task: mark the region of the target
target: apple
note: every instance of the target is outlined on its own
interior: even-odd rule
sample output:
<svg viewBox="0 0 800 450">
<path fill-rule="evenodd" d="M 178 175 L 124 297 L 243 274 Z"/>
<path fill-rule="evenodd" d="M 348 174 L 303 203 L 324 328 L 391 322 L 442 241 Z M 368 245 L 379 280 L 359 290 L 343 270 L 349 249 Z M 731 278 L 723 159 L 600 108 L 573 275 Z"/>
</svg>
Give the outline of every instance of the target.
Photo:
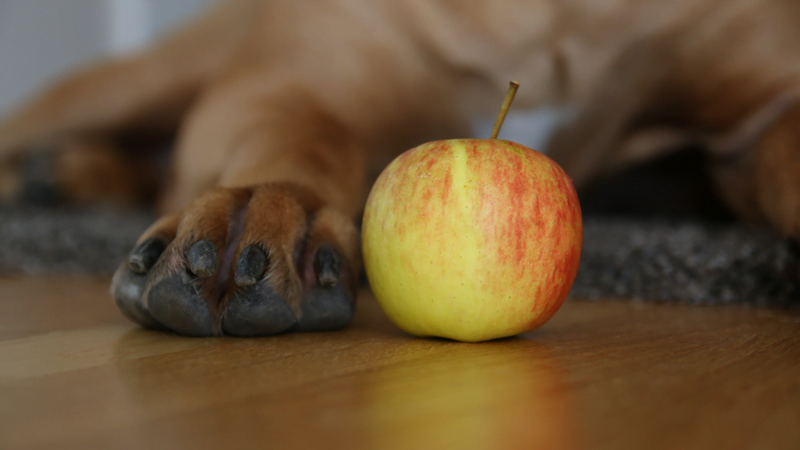
<svg viewBox="0 0 800 450">
<path fill-rule="evenodd" d="M 427 143 L 403 153 L 387 166 L 375 183 L 367 200 L 362 225 L 362 245 L 365 269 L 374 295 L 389 318 L 404 331 L 417 336 L 432 336 L 475 342 L 516 335 L 539 327 L 554 315 L 568 295 L 578 269 L 582 243 L 582 221 L 579 201 L 571 179 L 553 160 L 536 151 L 510 141 L 495 139 L 455 139 Z M 498 121 L 499 125 L 514 93 L 510 91 Z"/>
</svg>

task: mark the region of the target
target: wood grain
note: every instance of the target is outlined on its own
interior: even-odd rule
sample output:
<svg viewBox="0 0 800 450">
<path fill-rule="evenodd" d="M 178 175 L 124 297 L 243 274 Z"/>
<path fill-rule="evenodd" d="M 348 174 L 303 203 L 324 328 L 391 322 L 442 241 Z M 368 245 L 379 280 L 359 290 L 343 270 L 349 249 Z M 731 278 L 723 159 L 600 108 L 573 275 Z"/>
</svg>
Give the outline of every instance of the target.
<svg viewBox="0 0 800 450">
<path fill-rule="evenodd" d="M 256 339 L 196 339 L 139 329 L 122 318 L 107 293 L 108 280 L 83 278 L 0 278 L 0 449 L 70 448 L 433 448 L 664 449 L 673 448 L 792 449 L 800 447 L 800 313 L 741 307 L 702 307 L 607 301 L 595 303 L 571 300 L 544 328 L 517 338 L 474 344 L 408 337 L 387 321 L 368 292 L 362 292 L 355 324 L 343 332 L 289 335 Z"/>
</svg>

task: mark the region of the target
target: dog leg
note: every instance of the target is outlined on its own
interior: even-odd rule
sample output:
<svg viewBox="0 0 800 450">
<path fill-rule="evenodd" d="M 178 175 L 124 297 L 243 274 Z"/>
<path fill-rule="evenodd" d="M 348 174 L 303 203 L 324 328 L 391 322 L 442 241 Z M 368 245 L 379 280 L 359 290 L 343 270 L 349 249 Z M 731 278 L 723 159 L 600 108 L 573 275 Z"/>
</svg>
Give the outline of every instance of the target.
<svg viewBox="0 0 800 450">
<path fill-rule="evenodd" d="M 710 170 L 720 196 L 739 216 L 757 223 L 768 223 L 784 235 L 800 238 L 800 127 L 800 104 L 795 96 L 791 105 L 779 105 L 778 116 L 770 118 L 734 143 L 736 148 L 728 153 L 718 149 L 712 155 Z"/>
<path fill-rule="evenodd" d="M 364 195 L 364 154 L 354 137 L 304 89 L 290 83 L 273 82 L 254 76 L 258 90 L 237 78 L 209 93 L 189 117 L 178 147 L 173 189 L 163 198 L 162 207 L 174 210 L 193 197 L 178 213 L 166 216 L 145 233 L 125 264 L 117 272 L 112 287 L 115 300 L 128 317 L 145 326 L 166 328 L 185 335 L 228 335 L 247 336 L 270 335 L 292 330 L 305 331 L 336 329 L 348 324 L 353 314 L 359 267 L 358 237 L 353 221 Z M 220 185 L 207 191 L 209 183 Z M 193 191 L 206 192 L 198 196 Z"/>
<path fill-rule="evenodd" d="M 654 37 L 636 44 L 622 55 L 618 63 L 611 68 L 575 123 L 560 131 L 552 141 L 552 157 L 561 164 L 579 186 L 626 166 L 690 145 L 705 150 L 713 180 L 722 199 L 739 217 L 753 222 L 769 224 L 785 235 L 800 237 L 800 137 L 796 127 L 800 119 L 796 70 L 783 65 L 797 49 L 781 46 L 781 34 L 757 28 L 758 15 L 770 13 L 751 5 L 739 11 L 738 20 L 729 22 L 730 32 L 705 35 L 702 27 L 677 35 Z M 764 52 L 762 48 L 771 48 L 774 53 Z"/>
<path fill-rule="evenodd" d="M 575 120 L 555 133 L 547 146 L 548 155 L 561 165 L 572 178 L 577 187 L 581 187 L 594 180 L 632 164 L 666 154 L 691 141 L 692 136 L 678 126 L 672 126 L 668 120 L 657 120 L 658 113 L 668 99 L 672 89 L 669 69 L 674 67 L 674 55 L 670 46 L 670 39 L 653 37 L 637 43 L 627 50 L 598 83 L 598 87 L 581 108 Z"/>
</svg>

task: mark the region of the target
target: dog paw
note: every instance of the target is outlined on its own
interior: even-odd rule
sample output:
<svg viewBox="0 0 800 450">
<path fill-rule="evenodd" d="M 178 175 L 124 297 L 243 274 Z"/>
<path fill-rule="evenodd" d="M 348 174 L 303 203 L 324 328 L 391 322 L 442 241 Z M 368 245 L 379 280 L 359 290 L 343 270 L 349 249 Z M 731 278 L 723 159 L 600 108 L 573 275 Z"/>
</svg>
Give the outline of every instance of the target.
<svg viewBox="0 0 800 450">
<path fill-rule="evenodd" d="M 319 331 L 339 329 L 348 325 L 353 316 L 359 266 L 357 233 L 351 221 L 342 214 L 323 205 L 309 193 L 292 185 L 272 184 L 252 188 L 218 189 L 200 197 L 179 214 L 163 218 L 152 225 L 117 271 L 112 282 L 112 295 L 125 317 L 147 328 L 166 329 L 185 335 L 200 336 L 222 335 L 245 336 L 265 336 L 291 331 Z"/>
</svg>

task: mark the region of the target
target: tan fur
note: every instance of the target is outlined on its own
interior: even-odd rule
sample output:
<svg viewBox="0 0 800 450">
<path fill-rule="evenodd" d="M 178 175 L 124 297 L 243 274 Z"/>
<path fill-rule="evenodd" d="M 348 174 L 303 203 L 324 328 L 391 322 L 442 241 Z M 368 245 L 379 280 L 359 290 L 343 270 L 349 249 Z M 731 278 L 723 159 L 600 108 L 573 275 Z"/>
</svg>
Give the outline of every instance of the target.
<svg viewBox="0 0 800 450">
<path fill-rule="evenodd" d="M 179 238 L 228 222 L 226 205 L 201 196 L 215 187 L 243 188 L 260 200 L 258 185 L 285 182 L 319 199 L 320 205 L 305 208 L 308 213 L 328 206 L 325 233 L 342 245 L 353 262 L 357 244 L 339 221 L 357 216 L 368 191 L 369 181 L 399 152 L 430 139 L 466 136 L 473 118 L 493 115 L 509 78 L 521 81 L 516 107 L 569 103 L 580 109 L 576 121 L 553 138 L 552 155 L 581 184 L 688 143 L 732 142 L 724 141 L 778 96 L 800 88 L 800 7 L 794 0 L 675 0 L 581 0 L 570 2 L 551 0 L 414 0 L 392 1 L 342 0 L 319 2 L 291 0 L 251 1 L 226 1 L 141 55 L 109 62 L 75 74 L 27 104 L 0 124 L 0 157 L 7 158 L 43 142 L 56 144 L 85 133 L 106 136 L 175 132 L 177 140 L 170 177 L 160 195 L 160 212 L 173 215 L 189 204 L 177 232 Z M 712 163 L 722 195 L 745 218 L 765 220 L 786 234 L 800 235 L 797 109 L 777 115 L 737 140 L 754 144 L 738 150 L 737 163 Z M 276 219 L 252 217 L 260 231 L 246 230 L 247 242 L 284 238 Z M 290 214 L 294 207 L 251 199 L 248 214 Z M 303 204 L 294 193 L 282 193 L 283 202 Z"/>
</svg>

